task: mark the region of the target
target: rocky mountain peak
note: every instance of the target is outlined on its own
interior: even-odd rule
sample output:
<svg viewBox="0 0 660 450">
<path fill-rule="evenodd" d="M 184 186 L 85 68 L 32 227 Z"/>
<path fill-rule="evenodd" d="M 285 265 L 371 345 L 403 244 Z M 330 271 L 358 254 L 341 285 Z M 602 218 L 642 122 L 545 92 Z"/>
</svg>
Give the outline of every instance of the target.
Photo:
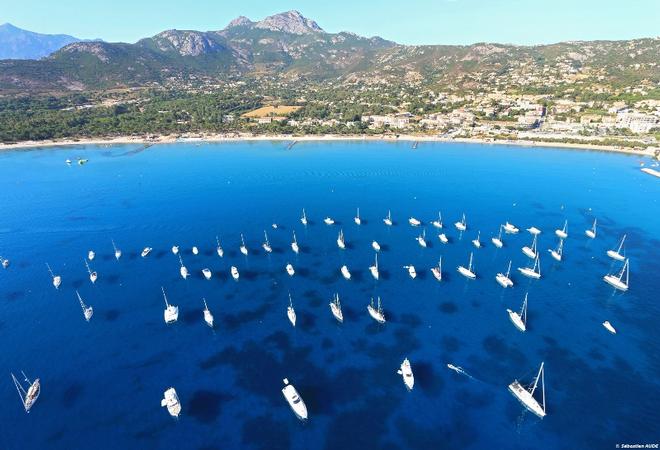
<svg viewBox="0 0 660 450">
<path fill-rule="evenodd" d="M 254 28 L 264 29 L 300 35 L 324 32 L 315 21 L 306 18 L 298 11 L 293 10 L 267 17 L 261 21 L 257 22 Z"/>
</svg>

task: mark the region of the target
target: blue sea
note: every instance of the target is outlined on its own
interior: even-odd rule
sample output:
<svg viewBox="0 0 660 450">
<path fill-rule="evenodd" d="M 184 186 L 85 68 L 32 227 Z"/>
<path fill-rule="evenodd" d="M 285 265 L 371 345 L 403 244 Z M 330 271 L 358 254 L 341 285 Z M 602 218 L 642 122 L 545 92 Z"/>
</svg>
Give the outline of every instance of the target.
<svg viewBox="0 0 660 450">
<path fill-rule="evenodd" d="M 210 144 L 84 146 L 5 151 L 0 153 L 0 255 L 12 262 L 0 275 L 0 448 L 5 449 L 535 449 L 615 448 L 616 444 L 644 444 L 660 442 L 660 180 L 639 172 L 640 157 L 587 151 L 474 144 L 422 143 L 413 151 L 409 142 L 301 142 L 289 150 L 283 141 Z M 547 416 L 542 420 L 527 411 L 506 389 L 515 378 L 530 383 L 544 361 Z M 630 266 L 630 291 L 616 293 L 601 277 L 622 267 L 604 254 L 625 234 Z M 9 373 L 21 372 L 41 380 L 41 395 L 30 413 L 25 414 Z M 525 227 L 540 227 L 541 280 L 523 278 L 515 269 L 531 262 L 520 250 L 532 240 Z M 280 393 L 285 376 L 297 388 L 309 409 L 309 421 L 299 422 Z M 522 334 L 511 323 L 505 309 L 518 310 L 529 293 L 528 330 Z M 177 421 L 160 404 L 164 390 L 175 386 L 183 408 Z M 547 250 L 558 245 L 554 230 L 569 222 L 562 263 L 551 260 Z M 522 229 L 518 235 L 504 235 L 504 248 L 496 249 L 489 240 L 507 219 Z M 177 324 L 164 324 L 161 285 L 180 312 Z M 381 296 L 387 323 L 378 326 L 366 313 L 371 297 Z M 416 383 L 409 393 L 396 371 L 405 357 L 410 359 Z M 512 259 L 514 288 L 504 290 L 494 280 L 495 273 L 505 270 Z M 371 241 L 379 241 L 381 281 L 374 281 L 367 270 L 374 258 Z M 442 246 L 431 223 L 441 210 L 450 243 Z M 339 325 L 327 306 L 336 291 L 341 297 L 345 320 Z M 473 252 L 477 280 L 467 280 L 456 273 Z M 179 262 L 169 249 L 176 244 L 192 276 L 184 281 L 179 274 Z M 90 249 L 98 256 L 89 264 L 100 276 L 92 286 L 83 261 Z M 89 324 L 83 318 L 75 290 L 95 309 Z M 294 329 L 285 316 L 289 292 L 299 319 Z M 214 330 L 203 323 L 203 297 L 216 318 Z M 442 255 L 444 280 L 439 284 L 429 271 Z M 46 262 L 64 279 L 59 290 L 53 288 Z M 597 217 L 599 233 L 594 241 L 583 235 Z M 267 256 L 261 248 L 265 229 L 275 252 Z M 453 227 L 465 212 L 468 230 L 461 234 Z M 341 252 L 335 242 L 341 228 L 349 248 Z M 422 249 L 414 239 L 425 229 L 429 247 Z M 298 256 L 290 250 L 293 230 L 302 249 Z M 346 282 L 338 270 L 345 263 L 354 276 Z M 246 257 L 239 252 L 241 232 L 251 253 Z M 216 234 L 225 249 L 224 259 L 215 254 Z M 612 336 L 601 324 L 607 319 L 619 332 Z M 238 283 L 229 277 L 232 264 L 241 271 Z M 424 222 L 418 229 L 407 225 L 411 215 Z M 415 281 L 402 266 L 410 264 L 418 269 Z M 304 207 L 310 222 L 306 228 L 298 220 Z M 124 253 L 115 261 L 111 238 Z M 469 376 L 447 369 L 448 363 L 462 367 Z M 470 244 L 480 230 L 483 249 Z M 206 266 L 214 272 L 209 282 L 200 273 Z M 285 264 L 294 264 L 296 276 L 286 275 Z M 146 259 L 139 256 L 145 246 L 155 249 Z M 382 224 L 389 209 L 395 226 Z M 322 223 L 327 215 L 337 220 L 333 227 Z M 352 222 L 359 206 L 363 225 Z M 75 165 L 76 158 L 89 158 L 87 165 Z"/>
</svg>

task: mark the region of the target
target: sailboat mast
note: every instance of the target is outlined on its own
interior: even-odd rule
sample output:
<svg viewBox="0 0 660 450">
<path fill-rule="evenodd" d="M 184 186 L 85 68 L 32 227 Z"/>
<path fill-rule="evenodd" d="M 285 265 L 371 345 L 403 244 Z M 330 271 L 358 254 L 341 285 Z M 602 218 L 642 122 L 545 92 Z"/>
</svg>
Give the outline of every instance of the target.
<svg viewBox="0 0 660 450">
<path fill-rule="evenodd" d="M 165 303 L 167 308 L 169 308 L 169 303 L 168 303 L 166 295 L 163 287 L 161 287 L 161 288 L 164 298 Z"/>
<path fill-rule="evenodd" d="M 540 373 L 541 377 L 542 391 L 542 406 L 544 413 L 546 408 L 545 405 L 545 392 L 544 377 L 544 373 L 543 366 L 544 368 L 544 364 L 542 361 Z"/>
<path fill-rule="evenodd" d="M 472 270 L 473 254 L 471 251 L 469 262 L 469 266 L 468 268 L 471 273 Z"/>
<path fill-rule="evenodd" d="M 528 293 L 526 293 L 522 308 L 521 312 L 522 322 L 526 324 L 527 307 L 528 297 Z"/>
<path fill-rule="evenodd" d="M 509 278 L 510 274 L 511 267 L 512 265 L 512 261 L 510 260 L 507 271 L 506 278 Z"/>
<path fill-rule="evenodd" d="M 620 253 L 624 244 L 626 237 L 626 235 L 624 235 L 622 239 L 618 248 L 617 253 Z"/>
</svg>

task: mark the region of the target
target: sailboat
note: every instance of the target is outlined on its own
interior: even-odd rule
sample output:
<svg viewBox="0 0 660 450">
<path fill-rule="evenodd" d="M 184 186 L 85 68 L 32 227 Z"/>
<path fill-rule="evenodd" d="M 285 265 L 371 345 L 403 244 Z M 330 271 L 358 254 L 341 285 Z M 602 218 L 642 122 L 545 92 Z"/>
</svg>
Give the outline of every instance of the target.
<svg viewBox="0 0 660 450">
<path fill-rule="evenodd" d="M 248 254 L 248 250 L 245 244 L 243 235 L 241 232 L 241 242 L 240 251 L 243 255 L 247 256 Z"/>
<path fill-rule="evenodd" d="M 0 259 L 3 269 L 4 269 L 8 268 L 10 264 L 10 260 L 2 257 L 0 255 Z"/>
<path fill-rule="evenodd" d="M 546 413 L 545 400 L 544 371 L 544 363 L 542 362 L 538 373 L 531 388 L 523 386 L 517 379 L 507 387 L 511 393 L 529 410 L 541 418 L 545 417 Z M 540 404 L 534 397 L 534 393 L 538 386 L 539 380 L 541 384 L 542 394 L 542 400 Z"/>
<path fill-rule="evenodd" d="M 522 252 L 527 256 L 530 258 L 536 258 L 537 256 L 537 236 L 539 235 L 534 234 L 532 244 L 529 246 L 525 246 L 522 248 Z"/>
<path fill-rule="evenodd" d="M 478 249 L 482 247 L 480 240 L 480 231 L 478 231 L 478 234 L 476 239 L 472 240 L 473 245 Z"/>
<path fill-rule="evenodd" d="M 596 237 L 596 231 L 597 223 L 597 219 L 594 219 L 593 225 L 592 225 L 591 229 L 585 231 L 585 235 L 590 238 L 593 239 Z"/>
<path fill-rule="evenodd" d="M 618 290 L 627 291 L 629 286 L 629 259 L 625 259 L 625 262 L 619 274 L 617 275 L 609 274 L 603 277 L 604 281 L 606 282 Z M 624 279 L 624 274 L 625 276 L 625 282 Z"/>
<path fill-rule="evenodd" d="M 35 379 L 34 382 L 30 381 L 27 377 L 23 371 L 20 371 L 24 379 L 27 384 L 27 391 L 24 387 L 20 381 L 11 373 L 12 378 L 16 388 L 21 398 L 22 403 L 26 413 L 29 413 L 34 404 L 37 400 L 40 394 L 40 382 L 39 378 Z"/>
<path fill-rule="evenodd" d="M 166 305 L 166 309 L 164 311 L 164 319 L 166 324 L 175 323 L 178 319 L 178 315 L 179 311 L 177 306 L 171 305 L 169 304 L 163 287 L 161 287 L 164 299 Z"/>
<path fill-rule="evenodd" d="M 289 293 L 289 304 L 287 308 L 287 316 L 292 325 L 295 327 L 296 323 L 296 315 L 295 311 L 293 307 L 291 295 Z"/>
<path fill-rule="evenodd" d="M 294 276 L 295 272 L 294 267 L 289 263 L 288 262 L 285 268 L 286 271 L 289 276 Z"/>
<path fill-rule="evenodd" d="M 425 248 L 427 247 L 427 243 L 425 239 L 425 228 L 422 233 L 416 239 L 421 247 Z"/>
<path fill-rule="evenodd" d="M 236 281 L 240 280 L 239 279 L 239 272 L 236 266 L 231 266 L 231 268 L 230 270 L 232 278 Z"/>
<path fill-rule="evenodd" d="M 528 294 L 526 293 L 525 297 L 520 313 L 510 310 L 512 309 L 507 309 L 511 322 L 522 332 L 526 331 L 527 312 L 528 300 Z"/>
<path fill-rule="evenodd" d="M 178 418 L 181 412 L 181 407 L 178 396 L 175 389 L 171 387 L 164 392 L 164 397 L 161 401 L 161 406 L 166 407 L 169 413 L 173 417 Z"/>
<path fill-rule="evenodd" d="M 522 274 L 530 278 L 536 279 L 540 279 L 541 277 L 540 264 L 540 260 L 538 254 L 534 260 L 534 264 L 533 267 L 518 268 L 518 271 Z"/>
<path fill-rule="evenodd" d="M 372 243 L 372 248 L 377 252 L 378 252 L 382 249 L 381 248 L 380 244 L 376 241 L 374 240 Z"/>
<path fill-rule="evenodd" d="M 329 305 L 332 313 L 335 318 L 338 322 L 343 323 L 343 313 L 342 311 L 338 293 L 335 293 L 335 294 L 332 301 L 331 301 Z"/>
<path fill-rule="evenodd" d="M 442 233 L 437 236 L 442 244 L 447 244 L 449 241 L 445 233 Z"/>
<path fill-rule="evenodd" d="M 116 247 L 114 240 L 111 240 L 116 260 L 119 260 L 122 255 L 122 251 Z"/>
<path fill-rule="evenodd" d="M 298 392 L 293 385 L 289 384 L 289 380 L 286 378 L 283 379 L 284 387 L 282 390 L 283 395 L 296 416 L 301 420 L 305 421 L 308 417 L 308 412 L 305 404 L 303 400 L 300 396 Z"/>
<path fill-rule="evenodd" d="M 51 268 L 47 262 L 46 264 L 47 268 L 52 278 L 52 283 L 55 288 L 58 289 L 61 284 L 62 278 L 61 280 L 61 276 L 57 275 L 54 275 L 54 274 Z"/>
<path fill-rule="evenodd" d="M 378 257 L 378 253 L 376 253 L 375 256 L 375 260 L 374 265 L 369 267 L 370 272 L 373 277 L 375 280 L 379 280 L 379 274 Z"/>
<path fill-rule="evenodd" d="M 502 234 L 503 227 L 504 226 L 500 225 L 498 236 L 491 239 L 492 243 L 498 248 L 502 248 L 503 247 Z"/>
<path fill-rule="evenodd" d="M 336 222 L 329 216 L 324 219 L 324 223 L 327 225 L 332 225 Z"/>
<path fill-rule="evenodd" d="M 414 217 L 410 217 L 408 221 L 410 225 L 416 227 L 420 225 L 421 225 L 421 221 L 420 221 Z"/>
<path fill-rule="evenodd" d="M 214 324 L 214 318 L 212 314 L 208 308 L 205 298 L 203 298 L 204 307 L 203 316 L 205 321 L 209 327 L 213 328 Z"/>
<path fill-rule="evenodd" d="M 90 261 L 94 260 L 95 256 L 95 252 L 91 250 L 88 253 L 88 257 L 89 261 Z"/>
<path fill-rule="evenodd" d="M 216 251 L 219 257 L 223 257 L 224 253 L 223 249 L 219 241 L 219 239 L 217 235 L 216 238 L 216 242 L 217 244 Z"/>
<path fill-rule="evenodd" d="M 560 238 L 562 239 L 566 239 L 568 235 L 567 232 L 567 220 L 566 220 L 562 229 L 559 229 L 555 230 L 555 234 Z"/>
<path fill-rule="evenodd" d="M 95 283 L 98 277 L 98 275 L 96 271 L 92 271 L 90 268 L 88 262 L 87 264 L 87 260 L 84 260 L 84 262 L 88 272 L 90 280 L 93 284 Z"/>
<path fill-rule="evenodd" d="M 495 277 L 497 282 L 504 288 L 512 287 L 514 283 L 513 282 L 510 278 L 510 273 L 512 262 L 510 260 L 506 274 L 501 273 L 497 273 L 496 277 Z"/>
<path fill-rule="evenodd" d="M 392 211 L 388 210 L 388 214 L 387 214 L 386 218 L 383 219 L 383 222 L 388 226 L 392 226 L 393 224 L 393 222 L 391 218 L 391 212 Z"/>
<path fill-rule="evenodd" d="M 433 221 L 432 224 L 435 228 L 442 229 L 443 227 L 443 225 L 441 213 L 440 211 L 438 214 L 438 219 Z"/>
<path fill-rule="evenodd" d="M 417 278 L 415 277 L 417 276 L 415 267 L 412 265 L 405 265 L 407 266 L 403 266 L 403 268 L 408 270 L 408 272 L 409 276 L 413 279 Z"/>
<path fill-rule="evenodd" d="M 603 325 L 610 333 L 615 334 L 617 333 L 616 330 L 609 321 L 605 321 L 604 320 Z"/>
<path fill-rule="evenodd" d="M 461 221 L 455 223 L 455 225 L 456 229 L 460 231 L 464 231 L 467 229 L 466 222 L 466 217 L 464 213 L 463 213 Z"/>
<path fill-rule="evenodd" d="M 206 280 L 210 280 L 212 276 L 212 273 L 210 269 L 208 268 L 204 268 L 203 270 L 202 268 L 202 273 Z"/>
<path fill-rule="evenodd" d="M 541 234 L 541 230 L 534 226 L 527 228 L 527 230 L 530 234 L 535 235 Z"/>
<path fill-rule="evenodd" d="M 301 223 L 305 226 L 307 226 L 308 222 L 308 220 L 306 216 L 305 210 L 303 207 L 302 211 L 302 215 L 300 219 Z"/>
<path fill-rule="evenodd" d="M 414 377 L 409 360 L 405 358 L 402 363 L 399 370 L 396 372 L 402 376 L 404 383 L 408 390 L 412 390 L 414 385 Z"/>
<path fill-rule="evenodd" d="M 272 248 L 269 242 L 267 234 L 265 230 L 264 231 L 265 241 L 262 245 L 262 246 L 266 253 L 272 253 Z"/>
<path fill-rule="evenodd" d="M 561 237 L 557 248 L 558 249 L 550 249 L 548 250 L 553 258 L 558 261 L 562 261 L 563 251 L 563 243 L 564 241 Z"/>
<path fill-rule="evenodd" d="M 181 255 L 177 255 L 179 256 L 180 264 L 180 274 L 185 281 L 189 275 L 188 269 L 185 267 L 182 261 Z"/>
<path fill-rule="evenodd" d="M 198 247 L 194 246 L 193 245 L 192 250 L 193 255 L 197 255 L 199 254 L 199 250 Z"/>
<path fill-rule="evenodd" d="M 291 244 L 291 247 L 294 253 L 298 254 L 299 252 L 299 246 L 297 242 L 297 238 L 294 230 L 293 232 L 293 240 Z"/>
<path fill-rule="evenodd" d="M 474 273 L 472 265 L 473 265 L 473 253 L 471 252 L 470 254 L 469 263 L 467 268 L 461 265 L 457 269 L 459 273 L 467 278 L 471 279 L 475 279 L 476 277 L 476 273 Z"/>
<path fill-rule="evenodd" d="M 337 242 L 338 247 L 343 250 L 344 249 L 346 248 L 345 243 L 344 237 L 343 230 L 340 230 L 338 237 L 336 242 Z"/>
<path fill-rule="evenodd" d="M 377 307 L 374 306 L 374 300 L 372 296 L 370 303 L 367 308 L 370 315 L 373 319 L 379 323 L 385 323 L 385 318 L 383 310 L 381 304 L 381 300 L 378 296 Z"/>
<path fill-rule="evenodd" d="M 150 254 L 153 249 L 150 247 L 146 247 L 142 250 L 141 255 L 141 257 L 145 258 L 146 257 Z"/>
<path fill-rule="evenodd" d="M 438 281 L 442 281 L 442 257 L 440 257 L 438 264 L 438 266 L 436 267 L 431 268 L 431 270 L 434 276 Z"/>
<path fill-rule="evenodd" d="M 624 234 L 618 246 L 617 250 L 608 250 L 607 253 L 608 256 L 618 261 L 624 261 L 626 258 L 624 253 L 623 255 L 621 252 L 623 249 L 625 254 L 624 244 L 626 237 L 626 235 Z"/>
<path fill-rule="evenodd" d="M 87 322 L 89 322 L 93 315 L 93 308 L 90 306 L 86 306 L 78 291 L 76 289 L 76 294 L 80 303 L 83 313 L 84 317 Z"/>
<path fill-rule="evenodd" d="M 503 226 L 505 233 L 510 234 L 516 234 L 520 231 L 519 230 L 516 226 L 512 224 L 507 221 Z"/>
<path fill-rule="evenodd" d="M 357 208 L 357 212 L 356 215 L 354 219 L 355 224 L 357 225 L 361 225 L 361 220 L 359 210 L 359 208 Z"/>
<path fill-rule="evenodd" d="M 175 246 L 177 245 L 173 246 L 172 246 L 171 250 L 174 255 L 178 255 L 179 251 L 179 246 Z"/>
<path fill-rule="evenodd" d="M 350 280 L 351 279 L 351 275 L 346 265 L 343 265 L 340 270 L 341 272 L 341 273 L 346 280 Z"/>
</svg>

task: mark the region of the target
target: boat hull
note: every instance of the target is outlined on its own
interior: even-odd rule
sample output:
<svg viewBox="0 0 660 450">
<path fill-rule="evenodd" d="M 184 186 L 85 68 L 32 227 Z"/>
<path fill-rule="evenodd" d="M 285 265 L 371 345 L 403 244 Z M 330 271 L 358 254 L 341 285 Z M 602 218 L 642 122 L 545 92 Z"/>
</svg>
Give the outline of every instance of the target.
<svg viewBox="0 0 660 450">
<path fill-rule="evenodd" d="M 514 381 L 514 382 L 510 384 L 508 388 L 512 395 L 517 399 L 530 411 L 536 415 L 540 418 L 544 418 L 546 414 L 541 406 L 534 398 L 518 381 Z"/>
<path fill-rule="evenodd" d="M 458 269 L 457 269 L 460 274 L 469 279 L 474 279 L 476 278 L 476 274 L 468 269 L 462 266 L 459 266 Z"/>
</svg>

